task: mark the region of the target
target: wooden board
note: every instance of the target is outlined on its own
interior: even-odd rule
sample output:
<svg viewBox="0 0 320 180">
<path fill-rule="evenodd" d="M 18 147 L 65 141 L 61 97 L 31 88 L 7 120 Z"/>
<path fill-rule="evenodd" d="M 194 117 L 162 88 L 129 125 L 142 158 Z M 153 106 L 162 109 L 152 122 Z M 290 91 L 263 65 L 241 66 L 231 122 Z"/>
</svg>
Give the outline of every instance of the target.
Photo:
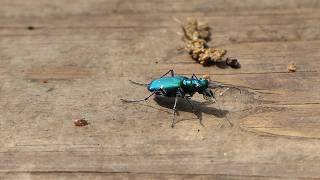
<svg viewBox="0 0 320 180">
<path fill-rule="evenodd" d="M 179 0 L 175 1 L 137 0 L 130 1 L 114 0 L 69 1 L 65 0 L 50 1 L 14 0 L 1 0 L 0 6 L 0 179 L 128 179 L 237 179 L 320 178 L 320 74 L 319 70 L 320 46 L 320 2 L 316 0 L 287 0 L 237 1 Z M 136 99 L 145 97 L 148 93 L 146 89 L 130 84 L 128 80 L 147 82 L 161 75 L 170 69 L 174 69 L 178 74 L 189 75 L 193 73 L 201 75 L 209 73 L 212 79 L 224 82 L 254 88 L 241 93 L 230 91 L 218 97 L 222 111 L 217 104 L 203 104 L 204 100 L 198 95 L 193 99 L 199 113 L 194 115 L 187 103 L 182 101 L 178 104 L 179 114 L 175 128 L 170 127 L 172 116 L 172 99 L 152 98 L 146 103 L 126 104 L 121 102 L 120 98 Z M 179 34 L 181 30 L 174 18 L 183 20 L 187 17 L 195 17 L 210 24 L 213 33 L 210 45 L 227 49 L 229 55 L 239 58 L 242 68 L 238 69 L 211 67 L 203 67 L 190 59 L 186 53 L 180 53 L 176 50 L 183 45 Z M 90 124 L 84 127 L 75 127 L 72 120 L 77 118 L 86 118 Z M 286 66 L 291 62 L 297 63 L 297 72 L 289 73 Z M 233 127 L 226 126 L 226 118 L 233 123 Z M 200 125 L 197 116 L 202 118 L 204 126 Z"/>
</svg>

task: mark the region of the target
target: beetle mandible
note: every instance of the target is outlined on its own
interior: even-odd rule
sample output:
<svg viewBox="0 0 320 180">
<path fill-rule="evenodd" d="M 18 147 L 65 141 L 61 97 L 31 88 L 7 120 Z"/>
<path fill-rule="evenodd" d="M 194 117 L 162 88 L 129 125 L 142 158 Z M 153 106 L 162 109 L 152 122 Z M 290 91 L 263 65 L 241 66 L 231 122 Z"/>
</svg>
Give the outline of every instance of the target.
<svg viewBox="0 0 320 180">
<path fill-rule="evenodd" d="M 167 97 L 174 97 L 175 99 L 173 107 L 173 118 L 172 122 L 171 127 L 174 127 L 176 114 L 176 107 L 179 97 L 184 99 L 191 105 L 193 112 L 195 109 L 194 105 L 188 100 L 196 93 L 203 94 L 204 99 L 216 102 L 215 95 L 217 88 L 221 88 L 225 87 L 230 88 L 234 88 L 238 89 L 241 94 L 241 89 L 233 85 L 221 83 L 216 81 L 210 81 L 207 79 L 202 78 L 198 78 L 194 73 L 190 78 L 183 76 L 175 75 L 174 70 L 170 70 L 159 78 L 152 81 L 148 84 L 144 84 L 135 82 L 131 80 L 129 81 L 134 84 L 146 86 L 148 90 L 152 93 L 143 99 L 137 100 L 131 100 L 121 99 L 122 101 L 127 102 L 136 102 L 145 101 L 151 97 L 151 96 L 156 95 Z M 213 93 L 211 89 L 216 89 Z M 170 76 L 166 75 L 170 74 Z"/>
</svg>

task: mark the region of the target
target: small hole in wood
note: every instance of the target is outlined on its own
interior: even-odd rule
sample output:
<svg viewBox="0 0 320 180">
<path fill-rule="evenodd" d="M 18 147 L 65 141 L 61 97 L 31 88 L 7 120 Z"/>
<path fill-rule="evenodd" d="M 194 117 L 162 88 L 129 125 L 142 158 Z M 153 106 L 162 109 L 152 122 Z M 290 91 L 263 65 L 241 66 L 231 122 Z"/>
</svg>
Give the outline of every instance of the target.
<svg viewBox="0 0 320 180">
<path fill-rule="evenodd" d="M 27 29 L 30 30 L 34 30 L 36 28 L 33 26 L 28 26 Z"/>
</svg>

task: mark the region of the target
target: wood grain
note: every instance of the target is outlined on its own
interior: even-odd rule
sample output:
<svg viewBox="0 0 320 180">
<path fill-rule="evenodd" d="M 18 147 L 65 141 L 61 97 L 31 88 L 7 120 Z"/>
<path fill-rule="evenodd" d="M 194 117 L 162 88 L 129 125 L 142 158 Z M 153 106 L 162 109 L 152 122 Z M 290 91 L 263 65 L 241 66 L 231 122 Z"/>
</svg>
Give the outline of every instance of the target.
<svg viewBox="0 0 320 180">
<path fill-rule="evenodd" d="M 320 76 L 318 60 L 320 56 L 320 2 L 316 0 L 265 0 L 259 1 L 195 0 L 159 1 L 135 0 L 131 1 L 115 0 L 70 1 L 66 0 L 49 1 L 15 0 L 1 0 L 0 6 L 0 179 L 190 179 L 269 179 L 320 178 L 320 130 Z M 194 115 L 187 103 L 182 101 L 178 104 L 179 116 L 175 128 L 170 128 L 172 99 L 154 98 L 145 103 L 127 104 L 121 102 L 120 98 L 132 99 L 145 97 L 148 92 L 142 87 L 131 85 L 128 80 L 147 82 L 173 68 L 179 74 L 185 75 L 210 73 L 211 79 L 252 88 L 242 92 L 230 91 L 219 97 L 222 115 L 217 104 L 206 105 L 200 95 L 195 96 L 193 101 L 199 112 Z M 179 35 L 180 27 L 172 18 L 183 20 L 187 17 L 195 17 L 210 24 L 213 33 L 210 45 L 227 49 L 230 56 L 239 58 L 242 68 L 238 69 L 211 67 L 203 67 L 191 60 L 186 53 L 176 51 L 183 43 Z M 72 120 L 77 118 L 86 118 L 90 124 L 84 127 L 75 127 Z M 297 63 L 297 72 L 289 73 L 286 66 L 291 62 Z M 226 126 L 226 117 L 233 123 L 233 127 Z M 205 126 L 201 126 L 197 117 L 201 117 Z"/>
</svg>

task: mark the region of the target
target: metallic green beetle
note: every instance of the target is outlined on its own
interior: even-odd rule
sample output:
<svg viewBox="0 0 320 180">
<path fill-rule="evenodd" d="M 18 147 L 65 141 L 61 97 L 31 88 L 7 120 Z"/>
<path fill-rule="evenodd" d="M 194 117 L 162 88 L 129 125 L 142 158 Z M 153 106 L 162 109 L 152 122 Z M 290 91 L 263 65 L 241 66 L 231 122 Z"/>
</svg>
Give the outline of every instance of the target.
<svg viewBox="0 0 320 180">
<path fill-rule="evenodd" d="M 193 111 L 195 109 L 193 105 L 189 100 L 196 92 L 203 95 L 204 99 L 208 100 L 215 101 L 215 95 L 211 89 L 214 89 L 226 87 L 236 88 L 241 92 L 239 88 L 232 85 L 224 84 L 219 82 L 206 80 L 208 79 L 198 78 L 194 73 L 190 78 L 183 76 L 176 76 L 174 70 L 170 70 L 159 78 L 152 81 L 148 84 L 144 84 L 131 81 L 134 84 L 145 86 L 152 93 L 144 99 L 136 100 L 129 100 L 121 99 L 122 101 L 127 102 L 136 102 L 145 101 L 153 95 L 158 95 L 168 97 L 175 97 L 175 100 L 173 108 L 173 119 L 171 127 L 173 127 L 175 123 L 176 109 L 177 102 L 179 97 L 185 99 L 191 106 Z M 165 76 L 169 74 L 171 76 Z"/>
</svg>

